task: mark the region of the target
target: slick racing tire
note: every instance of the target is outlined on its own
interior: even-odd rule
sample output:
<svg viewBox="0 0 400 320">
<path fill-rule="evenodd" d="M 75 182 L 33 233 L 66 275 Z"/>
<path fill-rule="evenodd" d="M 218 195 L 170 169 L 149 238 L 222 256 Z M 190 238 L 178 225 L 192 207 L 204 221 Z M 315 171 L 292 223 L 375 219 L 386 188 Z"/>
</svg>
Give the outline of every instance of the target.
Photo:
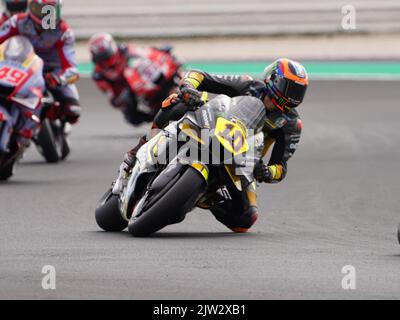
<svg viewBox="0 0 400 320">
<path fill-rule="evenodd" d="M 63 136 L 62 141 L 61 155 L 61 159 L 64 160 L 67 158 L 70 153 L 71 149 L 70 148 L 69 142 L 67 138 L 68 137 Z"/>
<path fill-rule="evenodd" d="M 61 157 L 61 153 L 58 148 L 56 138 L 53 131 L 50 121 L 48 119 L 44 119 L 42 123 L 41 128 L 37 137 L 36 141 L 37 147 L 42 155 L 48 163 L 55 163 L 59 162 Z"/>
<path fill-rule="evenodd" d="M 152 204 L 148 209 L 144 204 L 144 208 L 137 213 L 136 216 L 131 218 L 128 227 L 129 233 L 136 237 L 146 237 L 158 231 L 168 225 L 177 223 L 183 220 L 186 213 L 194 207 L 200 193 L 204 189 L 205 181 L 195 169 L 187 167 L 179 179 L 172 184 L 167 184 L 161 191 L 144 201 Z M 177 210 L 181 212 L 178 215 Z"/>
<path fill-rule="evenodd" d="M 110 188 L 105 194 L 100 201 L 98 206 L 95 211 L 95 218 L 97 223 L 99 227 L 105 231 L 112 232 L 119 232 L 124 230 L 128 226 L 128 222 L 123 218 L 120 212 L 119 205 L 119 200 L 117 196 L 112 193 Z"/>
<path fill-rule="evenodd" d="M 15 165 L 15 161 L 14 161 L 9 164 L 1 168 L 0 169 L 0 181 L 5 181 L 12 177 L 14 173 L 16 164 Z"/>
</svg>

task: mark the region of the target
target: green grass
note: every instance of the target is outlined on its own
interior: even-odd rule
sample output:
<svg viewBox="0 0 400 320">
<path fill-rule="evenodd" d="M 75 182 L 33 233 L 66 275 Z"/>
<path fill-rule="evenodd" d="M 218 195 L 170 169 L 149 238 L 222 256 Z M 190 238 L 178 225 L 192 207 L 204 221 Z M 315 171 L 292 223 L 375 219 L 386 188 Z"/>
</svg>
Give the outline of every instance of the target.
<svg viewBox="0 0 400 320">
<path fill-rule="evenodd" d="M 352 62 L 306 62 L 304 64 L 311 78 L 363 78 L 367 79 L 374 78 L 389 78 L 400 79 L 400 62 Z M 261 62 L 200 62 L 190 62 L 185 65 L 185 69 L 198 69 L 212 73 L 223 74 L 248 74 L 254 76 L 260 76 L 265 67 L 270 63 L 269 61 Z M 79 68 L 82 74 L 86 75 L 90 74 L 93 68 L 91 64 L 80 64 Z"/>
</svg>

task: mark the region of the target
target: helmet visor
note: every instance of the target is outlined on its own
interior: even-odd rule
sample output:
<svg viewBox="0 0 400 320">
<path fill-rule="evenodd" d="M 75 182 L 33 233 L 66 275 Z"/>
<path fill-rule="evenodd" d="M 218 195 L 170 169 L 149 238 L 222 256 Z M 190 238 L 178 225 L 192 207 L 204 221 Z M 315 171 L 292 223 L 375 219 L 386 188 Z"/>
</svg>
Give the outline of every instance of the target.
<svg viewBox="0 0 400 320">
<path fill-rule="evenodd" d="M 93 55 L 93 62 L 97 64 L 99 64 L 104 67 L 110 67 L 114 66 L 117 62 L 115 61 L 117 60 L 114 54 L 109 52 L 102 52 Z"/>
<path fill-rule="evenodd" d="M 283 78 L 280 78 L 277 82 L 273 83 L 276 85 L 276 89 L 287 99 L 289 103 L 295 106 L 299 105 L 303 100 L 305 96 L 307 85 L 297 83 L 297 82 Z"/>
<path fill-rule="evenodd" d="M 6 5 L 8 11 L 12 14 L 21 12 L 25 12 L 27 8 L 27 3 L 23 1 L 19 2 L 7 2 Z"/>
</svg>

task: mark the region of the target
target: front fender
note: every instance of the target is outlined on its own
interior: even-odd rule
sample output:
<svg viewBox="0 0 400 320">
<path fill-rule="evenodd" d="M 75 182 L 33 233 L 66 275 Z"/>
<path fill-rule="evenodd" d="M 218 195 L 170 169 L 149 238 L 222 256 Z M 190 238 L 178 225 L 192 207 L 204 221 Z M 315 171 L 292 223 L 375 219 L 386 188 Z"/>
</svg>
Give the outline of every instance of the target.
<svg viewBox="0 0 400 320">
<path fill-rule="evenodd" d="M 127 187 L 123 193 L 120 198 L 121 210 L 122 214 L 125 218 L 125 219 L 129 220 L 129 212 L 131 211 L 142 190 L 146 187 L 146 183 L 151 176 L 155 173 L 155 170 L 150 170 L 148 167 L 147 170 L 141 170 L 141 165 L 137 162 L 132 171 L 132 173 L 127 185 Z"/>
<path fill-rule="evenodd" d="M 182 174 L 184 170 L 184 165 L 178 162 L 173 161 L 175 162 L 170 163 L 152 183 L 150 188 L 150 192 L 155 193 L 157 193 L 162 190 L 169 184 L 171 183 L 171 181 Z"/>
<path fill-rule="evenodd" d="M 208 167 L 204 164 L 200 162 L 193 162 L 189 165 L 193 168 L 202 176 L 206 183 L 208 183 L 209 175 L 209 171 Z"/>
</svg>

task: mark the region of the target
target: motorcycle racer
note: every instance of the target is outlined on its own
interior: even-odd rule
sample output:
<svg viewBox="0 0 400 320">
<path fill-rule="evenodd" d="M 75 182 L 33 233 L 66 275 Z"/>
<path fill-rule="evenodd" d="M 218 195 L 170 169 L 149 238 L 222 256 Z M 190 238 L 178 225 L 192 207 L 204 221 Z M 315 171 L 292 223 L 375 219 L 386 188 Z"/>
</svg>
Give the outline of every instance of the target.
<svg viewBox="0 0 400 320">
<path fill-rule="evenodd" d="M 112 106 L 122 110 L 127 121 L 132 124 L 136 125 L 142 122 L 148 122 L 152 121 L 162 102 L 171 92 L 175 85 L 175 80 L 180 64 L 171 53 L 171 47 L 160 48 L 146 47 L 143 48 L 123 43 L 118 44 L 110 34 L 104 33 L 94 34 L 89 41 L 89 48 L 95 68 L 92 77 L 99 89 L 107 95 Z M 139 111 L 140 99 L 144 103 L 149 110 Z M 129 73 L 135 75 L 129 77 Z"/>
<path fill-rule="evenodd" d="M 287 173 L 287 163 L 296 150 L 299 142 L 302 128 L 302 122 L 296 109 L 303 101 L 308 85 L 308 76 L 306 70 L 300 63 L 287 59 L 278 59 L 266 68 L 263 81 L 254 80 L 248 76 L 217 76 L 199 71 L 188 71 L 181 84 L 179 96 L 175 94 L 164 101 L 163 107 L 154 119 L 153 128 L 163 129 L 171 121 L 178 120 L 191 108 L 198 108 L 209 100 L 211 94 L 224 94 L 232 97 L 244 95 L 251 95 L 262 100 L 267 112 L 267 118 L 263 130 L 265 139 L 264 144 L 263 156 L 265 156 L 274 144 L 268 164 L 261 161 L 255 165 L 254 176 L 258 182 L 277 183 L 283 180 Z M 256 222 L 258 215 L 257 199 L 255 186 L 251 185 L 246 191 L 237 193 L 232 199 L 208 208 L 219 221 L 235 232 L 246 232 Z M 136 151 L 146 142 L 146 137 L 142 137 L 138 145 L 127 153 L 121 166 L 116 185 L 123 187 L 135 162 Z"/>
<path fill-rule="evenodd" d="M 16 36 L 11 38 L 0 46 L 0 86 L 1 90 L 0 101 L 0 106 L 8 107 L 12 115 L 15 109 L 19 111 L 19 116 L 14 128 L 16 133 L 17 142 L 20 147 L 27 147 L 35 132 L 39 127 L 40 122 L 41 100 L 45 85 L 42 73 L 43 69 L 43 61 L 35 53 L 28 39 L 20 36 Z"/>
<path fill-rule="evenodd" d="M 0 43 L 4 42 L 11 37 L 17 35 L 21 35 L 27 37 L 31 42 L 38 56 L 43 59 L 46 84 L 48 88 L 52 93 L 56 100 L 60 102 L 66 121 L 72 124 L 76 123 L 80 117 L 81 111 L 79 100 L 79 95 L 75 83 L 79 78 L 79 74 L 74 50 L 75 39 L 74 35 L 68 24 L 61 17 L 61 12 L 62 0 L 29 0 L 28 9 L 28 13 L 24 13 L 18 14 L 6 21 L 0 30 Z M 45 15 L 41 10 L 46 6 L 50 6 L 54 7 L 56 14 L 56 20 L 55 29 L 49 29 L 42 22 Z"/>
<path fill-rule="evenodd" d="M 2 0 L 3 6 L 5 10 L 0 18 L 0 26 L 4 24 L 10 17 L 18 13 L 21 13 L 26 12 L 28 4 L 28 0 Z"/>
</svg>

